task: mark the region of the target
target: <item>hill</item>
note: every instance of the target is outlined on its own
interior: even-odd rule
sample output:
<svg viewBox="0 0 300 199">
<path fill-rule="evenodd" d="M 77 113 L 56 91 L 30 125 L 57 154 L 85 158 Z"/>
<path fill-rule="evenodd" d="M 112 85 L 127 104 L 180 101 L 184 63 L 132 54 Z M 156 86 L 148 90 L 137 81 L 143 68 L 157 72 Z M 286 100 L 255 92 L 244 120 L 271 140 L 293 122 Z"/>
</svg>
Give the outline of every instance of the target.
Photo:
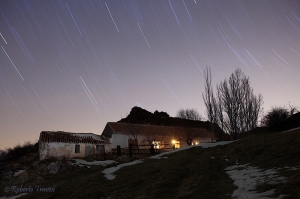
<svg viewBox="0 0 300 199">
<path fill-rule="evenodd" d="M 186 150 L 164 156 L 168 158 L 156 159 L 144 159 L 142 163 L 122 168 L 114 173 L 117 177 L 113 180 L 107 180 L 101 172 L 106 168 L 117 165 L 99 166 L 88 166 L 77 167 L 63 173 L 53 174 L 47 174 L 43 173 L 43 166 L 48 162 L 43 162 L 37 167 L 31 167 L 21 174 L 8 181 L 1 180 L 0 189 L 4 190 L 5 187 L 18 186 L 28 187 L 29 186 L 55 187 L 55 192 L 41 193 L 34 192 L 24 196 L 21 198 L 139 198 L 218 198 L 222 199 L 231 198 L 235 190 L 239 190 L 241 195 L 237 198 L 262 198 L 260 197 L 253 197 L 254 192 L 258 194 L 265 194 L 269 197 L 279 197 L 287 199 L 300 198 L 300 150 L 299 146 L 300 142 L 299 130 L 294 130 L 283 133 L 267 133 L 252 135 L 224 146 L 217 146 L 213 148 L 193 147 Z M 229 174 L 235 171 L 229 169 L 234 167 L 236 168 L 236 173 L 244 174 L 245 179 L 238 182 Z M 253 192 L 247 190 L 249 180 L 252 180 Z M 250 173 L 245 173 L 246 168 L 252 169 Z M 2 192 L 0 196 L 10 194 Z M 260 180 L 253 180 L 260 176 Z"/>
</svg>

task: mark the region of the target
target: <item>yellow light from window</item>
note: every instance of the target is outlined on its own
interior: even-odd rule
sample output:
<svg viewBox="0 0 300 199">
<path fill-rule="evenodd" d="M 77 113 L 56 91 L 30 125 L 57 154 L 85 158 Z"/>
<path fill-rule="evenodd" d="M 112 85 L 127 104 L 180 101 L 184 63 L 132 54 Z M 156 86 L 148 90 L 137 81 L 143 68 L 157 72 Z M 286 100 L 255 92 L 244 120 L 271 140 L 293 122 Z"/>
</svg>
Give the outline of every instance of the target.
<svg viewBox="0 0 300 199">
<path fill-rule="evenodd" d="M 176 144 L 177 141 L 173 139 L 172 142 L 172 144 Z"/>
</svg>

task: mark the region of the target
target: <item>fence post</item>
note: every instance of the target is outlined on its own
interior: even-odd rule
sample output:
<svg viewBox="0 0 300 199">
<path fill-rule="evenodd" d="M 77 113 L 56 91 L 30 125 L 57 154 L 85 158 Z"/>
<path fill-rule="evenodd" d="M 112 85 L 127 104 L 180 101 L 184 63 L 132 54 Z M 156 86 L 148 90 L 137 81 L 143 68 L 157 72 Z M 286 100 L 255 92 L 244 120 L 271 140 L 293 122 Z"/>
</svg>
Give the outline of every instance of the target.
<svg viewBox="0 0 300 199">
<path fill-rule="evenodd" d="M 151 144 L 150 148 L 150 152 L 153 156 L 155 154 L 154 145 L 155 144 Z"/>
<path fill-rule="evenodd" d="M 129 155 L 131 159 L 132 156 L 132 144 L 130 144 L 129 149 Z"/>
<path fill-rule="evenodd" d="M 120 145 L 117 145 L 117 156 L 121 156 L 121 149 Z"/>
</svg>

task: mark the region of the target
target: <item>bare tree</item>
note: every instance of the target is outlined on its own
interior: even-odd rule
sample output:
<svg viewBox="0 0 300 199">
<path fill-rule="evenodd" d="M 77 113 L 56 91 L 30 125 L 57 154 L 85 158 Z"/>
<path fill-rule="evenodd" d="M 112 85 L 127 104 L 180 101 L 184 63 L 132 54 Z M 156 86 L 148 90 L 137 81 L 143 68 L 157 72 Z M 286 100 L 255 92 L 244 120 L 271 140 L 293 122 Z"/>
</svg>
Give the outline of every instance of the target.
<svg viewBox="0 0 300 199">
<path fill-rule="evenodd" d="M 200 115 L 196 109 L 181 109 L 177 112 L 176 117 L 178 117 L 183 119 L 194 120 L 200 121 L 202 120 L 202 116 Z M 193 128 L 185 127 L 185 138 L 186 142 L 188 145 L 192 145 L 194 139 L 200 136 L 200 133 L 194 129 Z"/>
<path fill-rule="evenodd" d="M 223 114 L 223 105 L 222 105 L 219 93 L 220 92 L 218 88 L 217 92 L 218 90 L 218 98 L 215 98 L 212 87 L 211 80 L 212 80 L 211 75 L 211 70 L 207 68 L 206 68 L 204 76 L 205 80 L 205 91 L 202 95 L 205 104 L 206 110 L 207 111 L 205 111 L 207 119 L 211 122 L 211 132 L 212 142 L 215 137 L 214 132 L 214 123 L 219 124 L 221 124 L 222 127 L 221 127 L 223 130 L 225 123 L 224 124 Z"/>
<path fill-rule="evenodd" d="M 188 145 L 192 145 L 192 144 L 196 137 L 197 138 L 201 137 L 201 136 L 203 132 L 203 129 L 195 128 L 190 128 L 186 127 L 185 130 L 186 134 L 185 132 L 185 140 Z"/>
<path fill-rule="evenodd" d="M 299 108 L 296 106 L 290 104 L 290 101 L 289 104 L 289 114 L 290 116 L 294 114 L 299 112 Z"/>
<path fill-rule="evenodd" d="M 206 93 L 202 94 L 206 108 L 206 113 L 208 118 L 212 123 L 216 123 L 226 132 L 231 135 L 232 139 L 238 139 L 241 132 L 249 131 L 257 126 L 258 118 L 262 111 L 262 107 L 263 101 L 261 93 L 257 96 L 253 94 L 253 90 L 250 86 L 249 78 L 245 76 L 239 68 L 233 73 L 231 75 L 228 81 L 226 79 L 220 83 L 217 87 L 217 98 L 214 97 L 213 90 L 211 84 L 211 74 L 210 70 L 206 69 L 205 78 L 205 92 Z"/>
<path fill-rule="evenodd" d="M 214 95 L 211 83 L 211 70 L 206 68 L 204 76 L 205 80 L 205 91 L 202 95 L 206 108 L 206 115 L 209 121 L 213 123 L 216 123 L 218 118 L 216 112 L 217 114 L 216 100 L 214 96 Z"/>
<path fill-rule="evenodd" d="M 136 117 L 130 117 L 126 116 L 127 120 L 126 127 L 128 131 L 129 143 L 127 144 L 132 144 L 137 146 L 133 146 L 132 149 L 137 150 L 138 154 L 139 153 L 138 138 L 142 131 L 142 126 L 138 124 L 138 121 Z M 132 141 L 133 139 L 133 143 Z"/>
<path fill-rule="evenodd" d="M 183 118 L 181 119 L 196 120 L 200 121 L 202 120 L 202 116 L 200 115 L 196 109 L 179 109 L 181 110 L 177 111 L 176 117 Z"/>
<path fill-rule="evenodd" d="M 141 131 L 141 126 L 137 124 L 133 124 L 129 123 L 127 125 L 127 129 L 129 133 L 128 135 L 129 139 L 134 140 L 137 145 L 138 143 L 138 137 Z"/>
<path fill-rule="evenodd" d="M 298 108 L 295 106 L 289 104 L 289 107 L 287 108 L 284 106 L 280 106 L 272 107 L 271 110 L 264 115 L 261 120 L 261 125 L 264 126 L 268 127 L 275 123 L 282 121 L 293 115 L 295 112 L 299 112 Z"/>
<path fill-rule="evenodd" d="M 153 144 L 154 143 L 152 142 L 157 140 L 157 136 L 154 134 L 147 134 L 145 137 L 147 142 L 148 142 L 149 145 Z"/>
</svg>

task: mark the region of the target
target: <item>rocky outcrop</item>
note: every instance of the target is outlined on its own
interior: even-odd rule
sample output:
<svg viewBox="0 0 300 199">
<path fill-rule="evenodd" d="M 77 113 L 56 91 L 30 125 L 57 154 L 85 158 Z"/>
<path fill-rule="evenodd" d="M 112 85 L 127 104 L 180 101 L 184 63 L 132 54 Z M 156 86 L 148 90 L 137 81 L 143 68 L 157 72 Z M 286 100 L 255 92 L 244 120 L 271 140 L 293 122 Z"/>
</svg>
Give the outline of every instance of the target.
<svg viewBox="0 0 300 199">
<path fill-rule="evenodd" d="M 14 174 L 14 172 L 10 170 L 11 171 L 8 171 L 1 173 L 1 179 L 4 180 L 8 180 L 12 179 L 12 178 Z"/>
<path fill-rule="evenodd" d="M 5 180 L 10 180 L 14 177 L 17 176 L 27 170 L 27 167 L 18 163 L 14 163 L 16 164 L 12 164 L 2 165 L 4 166 L 0 169 L 2 170 L 0 174 L 0 179 Z"/>
<path fill-rule="evenodd" d="M 154 117 L 155 116 L 163 118 L 166 118 L 170 117 L 168 113 L 167 115 L 167 113 L 162 111 L 160 112 L 158 112 L 157 109 L 154 113 Z"/>
<path fill-rule="evenodd" d="M 57 161 L 56 162 L 52 162 L 45 168 L 44 173 L 47 174 L 53 174 L 62 173 L 68 170 L 69 170 L 70 166 L 73 166 L 68 163 L 65 163 Z"/>
</svg>

